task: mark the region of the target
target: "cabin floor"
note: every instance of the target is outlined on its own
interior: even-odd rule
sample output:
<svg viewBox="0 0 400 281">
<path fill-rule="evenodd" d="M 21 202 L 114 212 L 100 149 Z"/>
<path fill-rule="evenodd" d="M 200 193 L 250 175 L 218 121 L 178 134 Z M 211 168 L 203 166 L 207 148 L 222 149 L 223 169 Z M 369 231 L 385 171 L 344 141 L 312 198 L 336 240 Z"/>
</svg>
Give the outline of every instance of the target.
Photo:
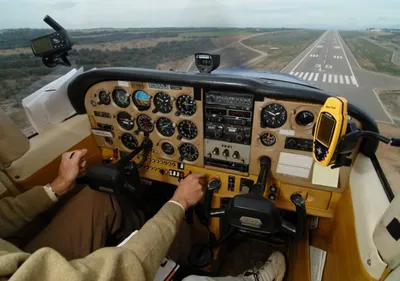
<svg viewBox="0 0 400 281">
<path fill-rule="evenodd" d="M 268 259 L 271 254 L 275 251 L 280 251 L 286 255 L 287 251 L 287 242 L 280 245 L 273 245 L 270 243 L 256 239 L 245 237 L 247 236 L 240 236 L 228 242 L 227 247 L 227 253 L 226 258 L 223 264 L 219 275 L 222 276 L 228 276 L 226 275 L 235 276 L 241 274 L 245 271 L 254 267 L 261 267 Z"/>
</svg>

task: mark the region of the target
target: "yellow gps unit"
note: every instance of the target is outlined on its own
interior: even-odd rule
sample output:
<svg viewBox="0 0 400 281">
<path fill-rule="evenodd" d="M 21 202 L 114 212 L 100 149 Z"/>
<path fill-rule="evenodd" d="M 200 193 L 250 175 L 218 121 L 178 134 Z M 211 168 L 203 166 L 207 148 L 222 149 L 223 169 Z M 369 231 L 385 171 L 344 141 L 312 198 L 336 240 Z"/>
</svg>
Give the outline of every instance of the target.
<svg viewBox="0 0 400 281">
<path fill-rule="evenodd" d="M 321 109 L 317 119 L 314 133 L 313 146 L 313 156 L 316 161 L 323 166 L 327 166 L 334 163 L 336 147 L 340 138 L 346 133 L 348 118 L 348 112 L 347 100 L 342 97 L 331 97 L 326 100 L 324 105 Z"/>
</svg>

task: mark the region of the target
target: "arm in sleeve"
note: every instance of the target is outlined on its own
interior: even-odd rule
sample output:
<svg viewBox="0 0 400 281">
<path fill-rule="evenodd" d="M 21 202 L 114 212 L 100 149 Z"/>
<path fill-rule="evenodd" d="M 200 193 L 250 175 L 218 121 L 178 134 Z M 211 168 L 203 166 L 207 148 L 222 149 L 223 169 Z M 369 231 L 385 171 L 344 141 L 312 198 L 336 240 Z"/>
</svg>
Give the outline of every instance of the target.
<svg viewBox="0 0 400 281">
<path fill-rule="evenodd" d="M 68 261 L 55 251 L 49 248 L 43 248 L 37 251 L 28 257 L 26 253 L 19 253 L 20 259 L 18 263 L 22 264 L 14 274 L 10 272 L 15 280 L 26 280 L 23 278 L 15 278 L 22 275 L 26 277 L 35 272 L 35 279 L 44 281 L 51 280 L 57 280 L 61 281 L 65 280 L 106 281 L 110 280 L 129 281 L 133 280 L 140 281 L 153 280 L 156 272 L 172 243 L 184 215 L 184 210 L 179 206 L 170 202 L 165 204 L 161 210 L 150 220 L 144 225 L 140 231 L 121 247 L 102 248 L 82 259 Z"/>
<path fill-rule="evenodd" d="M 36 186 L 24 193 L 15 197 L 6 197 L 0 200 L 0 238 L 6 238 L 13 233 L 24 226 L 28 222 L 30 221 L 39 214 L 45 211 L 54 204 L 42 186 Z"/>
</svg>

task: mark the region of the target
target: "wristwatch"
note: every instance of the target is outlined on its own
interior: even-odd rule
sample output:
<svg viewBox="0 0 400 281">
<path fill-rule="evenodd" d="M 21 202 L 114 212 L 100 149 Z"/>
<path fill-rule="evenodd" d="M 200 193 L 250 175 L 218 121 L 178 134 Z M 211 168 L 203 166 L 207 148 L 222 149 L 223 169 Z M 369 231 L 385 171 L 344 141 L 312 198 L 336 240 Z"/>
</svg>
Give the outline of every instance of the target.
<svg viewBox="0 0 400 281">
<path fill-rule="evenodd" d="M 53 202 L 57 202 L 58 201 L 58 197 L 56 193 L 53 190 L 50 184 L 47 184 L 43 186 L 44 189 L 50 198 Z"/>
</svg>

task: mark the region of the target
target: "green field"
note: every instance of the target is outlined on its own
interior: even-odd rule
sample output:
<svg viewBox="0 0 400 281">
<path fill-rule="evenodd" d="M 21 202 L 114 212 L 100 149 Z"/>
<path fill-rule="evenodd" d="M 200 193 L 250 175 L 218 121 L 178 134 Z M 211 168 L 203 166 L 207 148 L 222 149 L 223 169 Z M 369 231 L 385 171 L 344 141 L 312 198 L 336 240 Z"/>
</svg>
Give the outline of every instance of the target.
<svg viewBox="0 0 400 281">
<path fill-rule="evenodd" d="M 393 89 L 389 90 L 375 90 L 375 92 L 378 96 L 395 122 L 396 124 L 400 124 L 400 89 Z"/>
<path fill-rule="evenodd" d="M 252 38 L 244 41 L 245 44 L 268 53 L 268 56 L 254 67 L 265 70 L 279 71 L 311 44 L 319 37 L 322 35 L 323 31 L 315 30 L 298 30 L 294 31 L 288 31 L 272 33 Z"/>
<path fill-rule="evenodd" d="M 251 32 L 244 30 L 221 30 L 219 31 L 203 31 L 195 32 L 197 31 L 191 32 L 187 32 L 181 33 L 177 36 L 182 37 L 188 38 L 199 37 L 219 37 L 232 36 L 237 35 L 248 34 Z"/>
<path fill-rule="evenodd" d="M 379 46 L 361 37 L 356 34 L 350 34 L 347 32 L 340 32 L 343 38 L 355 57 L 362 68 L 373 71 L 378 72 L 396 76 L 400 76 L 400 67 L 396 65 L 391 62 L 393 52 Z"/>
</svg>

